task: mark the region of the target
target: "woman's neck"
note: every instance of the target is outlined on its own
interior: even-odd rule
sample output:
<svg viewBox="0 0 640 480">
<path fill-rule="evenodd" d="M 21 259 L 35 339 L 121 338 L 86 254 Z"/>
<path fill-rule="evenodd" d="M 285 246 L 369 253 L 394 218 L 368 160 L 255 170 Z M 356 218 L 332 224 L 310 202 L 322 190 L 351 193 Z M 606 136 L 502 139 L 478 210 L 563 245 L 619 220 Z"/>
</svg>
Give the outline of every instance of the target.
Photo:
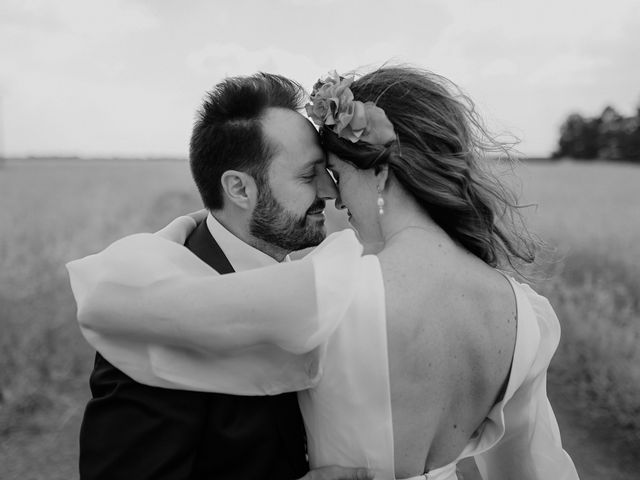
<svg viewBox="0 0 640 480">
<path fill-rule="evenodd" d="M 380 228 L 383 241 L 386 247 L 393 241 L 405 234 L 421 232 L 436 239 L 447 235 L 433 220 L 424 210 L 413 197 L 403 190 L 397 188 L 390 192 L 385 212 L 380 218 Z"/>
</svg>

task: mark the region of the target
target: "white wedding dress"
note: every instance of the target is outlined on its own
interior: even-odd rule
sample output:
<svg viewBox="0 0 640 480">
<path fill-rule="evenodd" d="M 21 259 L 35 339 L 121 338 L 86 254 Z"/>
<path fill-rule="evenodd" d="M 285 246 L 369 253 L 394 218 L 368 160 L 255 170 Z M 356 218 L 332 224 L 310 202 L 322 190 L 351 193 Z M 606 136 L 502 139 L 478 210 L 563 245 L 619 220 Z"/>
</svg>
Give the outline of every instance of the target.
<svg viewBox="0 0 640 480">
<path fill-rule="evenodd" d="M 331 465 L 373 468 L 377 479 L 394 479 L 394 451 L 383 282 L 377 256 L 361 256 L 362 248 L 351 231 L 335 233 L 303 260 L 221 277 L 177 243 L 147 233 L 120 240 L 101 253 L 68 264 L 79 320 L 85 338 L 112 363 L 141 383 L 162 387 L 252 395 L 297 391 L 307 433 L 310 467 Z M 558 427 L 546 394 L 546 371 L 559 339 L 559 323 L 548 301 L 529 288 L 510 279 L 517 298 L 517 335 L 513 363 L 504 398 L 489 411 L 485 421 L 457 459 L 473 456 L 484 479 L 498 480 L 578 479 L 575 468 L 568 454 L 562 449 Z M 414 479 L 456 480 L 456 461 Z M 187 235 L 189 219 L 181 218 L 164 233 L 179 242 Z"/>
</svg>

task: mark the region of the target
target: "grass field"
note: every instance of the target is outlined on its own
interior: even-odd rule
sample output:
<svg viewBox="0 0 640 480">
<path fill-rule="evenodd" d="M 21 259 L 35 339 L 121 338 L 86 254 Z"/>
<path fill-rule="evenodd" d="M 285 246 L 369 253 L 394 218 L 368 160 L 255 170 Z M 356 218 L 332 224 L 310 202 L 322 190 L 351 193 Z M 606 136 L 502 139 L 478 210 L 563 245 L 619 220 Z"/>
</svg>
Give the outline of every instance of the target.
<svg viewBox="0 0 640 480">
<path fill-rule="evenodd" d="M 520 171 L 525 186 L 524 201 L 539 202 L 539 211 L 530 213 L 531 223 L 555 249 L 552 262 L 546 266 L 547 279 L 537 283 L 536 288 L 550 299 L 562 323 L 563 340 L 552 365 L 553 380 L 573 384 L 580 403 L 597 409 L 592 414 L 614 416 L 629 440 L 640 440 L 640 198 L 637 194 L 640 184 L 640 169 L 629 165 L 578 164 L 562 163 L 557 165 L 524 166 Z"/>
<path fill-rule="evenodd" d="M 0 479 L 76 479 L 77 429 L 88 394 L 87 380 L 92 364 L 92 351 L 81 337 L 75 323 L 75 307 L 64 266 L 67 261 L 98 251 L 114 240 L 129 233 L 157 230 L 173 217 L 200 207 L 185 162 L 62 162 L 33 161 L 7 164 L 0 170 L 0 434 Z M 563 163 L 525 164 L 516 170 L 522 181 L 523 202 L 536 202 L 539 207 L 526 210 L 533 229 L 555 248 L 545 265 L 545 279 L 537 282 L 536 289 L 549 297 L 560 318 L 564 334 L 550 372 L 550 396 L 558 401 L 564 440 L 584 478 L 636 478 L 625 452 L 640 448 L 640 218 L 640 168 L 622 165 Z M 599 446 L 621 452 L 610 460 L 613 469 L 623 464 L 613 477 L 597 467 L 613 455 Z"/>
</svg>

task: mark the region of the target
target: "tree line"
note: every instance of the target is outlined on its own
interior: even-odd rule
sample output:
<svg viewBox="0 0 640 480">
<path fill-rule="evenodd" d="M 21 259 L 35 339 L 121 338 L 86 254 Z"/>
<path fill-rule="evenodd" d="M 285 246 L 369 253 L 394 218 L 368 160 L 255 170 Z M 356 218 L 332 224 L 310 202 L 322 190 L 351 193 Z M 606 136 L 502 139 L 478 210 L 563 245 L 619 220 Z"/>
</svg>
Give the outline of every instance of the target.
<svg viewBox="0 0 640 480">
<path fill-rule="evenodd" d="M 553 158 L 569 157 L 584 160 L 603 160 L 626 161 L 640 164 L 640 103 L 636 110 L 635 116 L 627 117 L 620 114 L 611 106 L 607 106 L 599 117 L 584 117 L 576 113 L 570 114 L 561 127 L 557 150 L 552 154 Z"/>
</svg>

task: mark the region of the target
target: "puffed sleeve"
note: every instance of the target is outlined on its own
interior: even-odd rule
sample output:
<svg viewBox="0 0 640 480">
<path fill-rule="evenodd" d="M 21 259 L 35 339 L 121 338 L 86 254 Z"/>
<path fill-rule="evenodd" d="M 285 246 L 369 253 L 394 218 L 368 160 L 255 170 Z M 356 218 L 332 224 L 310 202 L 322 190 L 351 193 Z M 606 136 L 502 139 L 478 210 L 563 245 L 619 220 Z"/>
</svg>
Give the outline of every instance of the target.
<svg viewBox="0 0 640 480">
<path fill-rule="evenodd" d="M 238 273 L 219 275 L 179 243 L 168 240 L 184 239 L 191 225 L 183 219 L 175 222 L 159 234 L 137 234 L 119 240 L 100 253 L 67 264 L 74 295 L 77 303 L 80 328 L 86 340 L 110 362 L 140 383 L 162 387 L 247 395 L 268 395 L 308 388 L 316 384 L 320 375 L 326 342 L 344 315 L 354 294 L 362 248 L 352 231 L 345 231 L 331 235 L 311 254 L 301 260 Z"/>
<path fill-rule="evenodd" d="M 579 478 L 572 460 L 562 446 L 558 425 L 546 392 L 547 370 L 550 361 L 557 347 L 560 335 L 559 322 L 553 310 L 545 298 L 535 293 L 530 287 L 514 282 L 518 304 L 518 331 L 511 373 L 504 399 L 494 407 L 487 420 L 481 441 L 487 442 L 474 457 L 484 479 L 499 480 L 517 479 L 522 480 L 574 480 Z"/>
</svg>

